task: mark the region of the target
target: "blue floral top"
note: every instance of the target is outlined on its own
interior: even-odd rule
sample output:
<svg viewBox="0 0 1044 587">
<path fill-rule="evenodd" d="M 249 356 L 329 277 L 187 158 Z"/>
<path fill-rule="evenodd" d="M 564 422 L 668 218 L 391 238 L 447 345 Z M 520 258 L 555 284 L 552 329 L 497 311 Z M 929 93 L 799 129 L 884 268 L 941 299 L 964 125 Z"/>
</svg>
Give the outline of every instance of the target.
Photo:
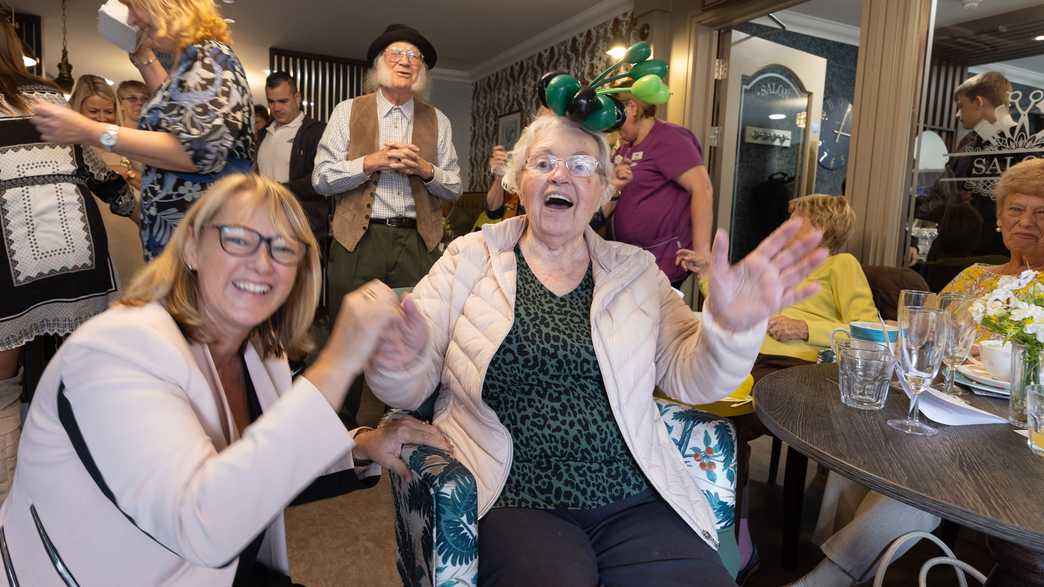
<svg viewBox="0 0 1044 587">
<path fill-rule="evenodd" d="M 144 106 L 140 126 L 142 130 L 169 132 L 180 141 L 196 167 L 196 173 L 184 173 L 150 167 L 145 168 L 141 186 L 141 236 L 146 260 L 153 258 L 161 252 L 190 205 L 219 177 L 225 173 L 251 170 L 254 151 L 253 106 L 246 74 L 239 60 L 228 46 L 218 41 L 206 40 L 185 48 L 166 81 Z"/>
</svg>

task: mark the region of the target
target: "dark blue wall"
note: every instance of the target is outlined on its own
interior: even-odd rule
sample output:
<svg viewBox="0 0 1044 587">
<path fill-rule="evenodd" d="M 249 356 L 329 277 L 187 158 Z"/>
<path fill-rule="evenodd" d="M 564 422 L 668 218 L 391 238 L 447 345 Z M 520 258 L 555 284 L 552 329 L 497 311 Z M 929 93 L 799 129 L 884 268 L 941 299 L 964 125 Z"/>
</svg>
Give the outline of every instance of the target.
<svg viewBox="0 0 1044 587">
<path fill-rule="evenodd" d="M 752 23 L 744 23 L 735 29 L 746 34 L 757 35 L 763 39 L 812 54 L 827 59 L 826 83 L 824 100 L 834 96 L 844 97 L 851 104 L 854 100 L 854 92 L 858 52 L 859 47 L 788 31 L 783 31 L 769 27 Z M 846 167 L 842 166 L 835 170 L 829 170 L 817 165 L 815 188 L 815 192 L 827 194 L 842 195 L 842 186 L 846 173 Z"/>
</svg>

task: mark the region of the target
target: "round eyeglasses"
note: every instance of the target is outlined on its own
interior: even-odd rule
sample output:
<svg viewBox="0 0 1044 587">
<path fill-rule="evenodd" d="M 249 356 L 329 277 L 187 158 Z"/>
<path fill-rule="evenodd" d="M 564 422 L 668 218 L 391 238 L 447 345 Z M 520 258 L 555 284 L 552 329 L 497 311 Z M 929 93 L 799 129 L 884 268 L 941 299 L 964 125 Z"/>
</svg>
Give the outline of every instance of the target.
<svg viewBox="0 0 1044 587">
<path fill-rule="evenodd" d="M 595 174 L 601 164 L 597 159 L 589 155 L 574 155 L 561 159 L 551 154 L 544 154 L 531 157 L 526 161 L 526 168 L 537 173 L 545 175 L 552 173 L 557 167 L 560 162 L 564 163 L 569 174 L 574 177 L 589 177 Z"/>
<path fill-rule="evenodd" d="M 308 249 L 308 245 L 295 239 L 289 239 L 282 236 L 275 236 L 265 237 L 255 230 L 239 225 L 211 225 L 207 228 L 213 228 L 218 230 L 220 245 L 225 252 L 236 257 L 248 257 L 257 252 L 262 243 L 266 243 L 269 256 L 274 262 L 284 265 L 296 265 L 302 260 Z"/>
<path fill-rule="evenodd" d="M 386 59 L 391 63 L 399 63 L 404 56 L 407 62 L 412 65 L 416 63 L 421 56 L 419 52 L 412 50 L 407 50 L 396 48 L 386 49 L 384 53 Z"/>
</svg>

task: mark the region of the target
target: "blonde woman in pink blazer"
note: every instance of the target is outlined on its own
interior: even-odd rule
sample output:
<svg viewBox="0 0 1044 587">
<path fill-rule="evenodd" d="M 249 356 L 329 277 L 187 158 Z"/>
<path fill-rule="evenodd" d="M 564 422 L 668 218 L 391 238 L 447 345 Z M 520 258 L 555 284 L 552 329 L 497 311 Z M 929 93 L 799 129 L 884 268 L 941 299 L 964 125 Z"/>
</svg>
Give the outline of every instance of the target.
<svg viewBox="0 0 1044 587">
<path fill-rule="evenodd" d="M 0 584 L 38 587 L 52 585 L 183 585 L 188 586 L 289 585 L 283 509 L 292 502 L 342 493 L 377 482 L 380 464 L 407 473 L 397 454 L 404 442 L 449 446 L 437 430 L 413 420 L 378 430 L 347 430 L 336 414 L 349 384 L 367 362 L 381 331 L 402 321 L 394 292 L 375 282 L 346 296 L 330 338 L 313 365 L 293 381 L 285 356 L 305 352 L 319 290 L 320 270 L 315 238 L 295 197 L 274 181 L 240 174 L 219 180 L 190 210 L 161 256 L 145 268 L 118 304 L 75 331 L 49 365 L 39 385 L 23 431 L 13 489 L 0 511 Z"/>
</svg>

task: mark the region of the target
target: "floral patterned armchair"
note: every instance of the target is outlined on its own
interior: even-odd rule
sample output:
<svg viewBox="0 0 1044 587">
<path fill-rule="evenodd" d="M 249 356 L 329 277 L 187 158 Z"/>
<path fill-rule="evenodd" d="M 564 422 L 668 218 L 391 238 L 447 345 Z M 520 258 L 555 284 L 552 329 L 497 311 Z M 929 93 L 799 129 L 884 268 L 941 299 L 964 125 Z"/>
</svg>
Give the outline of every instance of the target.
<svg viewBox="0 0 1044 587">
<path fill-rule="evenodd" d="M 478 539 L 477 492 L 474 478 L 464 466 L 445 452 L 428 446 L 408 445 L 402 450 L 402 457 L 416 477 L 410 482 L 390 472 L 396 513 L 397 567 L 404 585 L 408 587 L 449 587 L 478 585 Z M 655 398 L 671 438 L 682 454 L 688 468 L 716 514 L 720 545 L 718 554 L 733 577 L 738 570 L 739 556 L 734 534 L 736 466 L 736 436 L 732 424 L 727 420 L 666 399 Z M 430 400 L 412 415 L 429 421 L 434 400 Z M 394 412 L 388 417 L 395 417 L 403 412 Z"/>
</svg>

